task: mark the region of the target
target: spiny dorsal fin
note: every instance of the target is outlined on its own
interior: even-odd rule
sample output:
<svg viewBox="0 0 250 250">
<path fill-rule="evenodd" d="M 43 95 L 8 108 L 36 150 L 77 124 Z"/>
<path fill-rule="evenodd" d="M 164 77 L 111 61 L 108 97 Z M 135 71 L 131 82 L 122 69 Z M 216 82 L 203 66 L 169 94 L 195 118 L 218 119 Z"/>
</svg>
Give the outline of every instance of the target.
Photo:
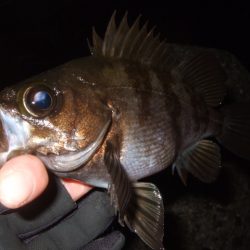
<svg viewBox="0 0 250 250">
<path fill-rule="evenodd" d="M 160 41 L 160 34 L 155 35 L 155 26 L 148 32 L 148 26 L 146 22 L 141 29 L 139 23 L 140 19 L 140 15 L 136 20 L 130 28 L 127 21 L 127 13 L 123 16 L 121 23 L 117 26 L 115 22 L 115 18 L 116 12 L 114 12 L 110 20 L 103 40 L 98 36 L 94 28 L 92 35 L 92 41 L 93 45 L 90 49 L 93 56 L 102 56 L 112 58 L 124 58 L 133 61 L 139 62 L 143 64 L 151 65 L 162 68 L 166 67 L 166 63 L 170 61 L 168 57 L 168 44 L 164 41 Z"/>
</svg>

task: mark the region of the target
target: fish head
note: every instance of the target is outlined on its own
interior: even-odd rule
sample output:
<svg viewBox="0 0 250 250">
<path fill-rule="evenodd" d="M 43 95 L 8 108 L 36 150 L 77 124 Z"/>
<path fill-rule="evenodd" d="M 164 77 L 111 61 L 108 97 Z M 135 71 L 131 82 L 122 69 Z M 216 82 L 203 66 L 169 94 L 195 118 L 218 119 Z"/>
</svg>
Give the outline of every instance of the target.
<svg viewBox="0 0 250 250">
<path fill-rule="evenodd" d="M 0 152 L 0 165 L 12 157 L 18 155 L 26 153 L 31 153 L 37 155 L 46 165 L 46 166 L 54 171 L 63 172 L 71 171 L 84 165 L 95 153 L 100 147 L 108 131 L 111 124 L 112 112 L 95 89 L 95 84 L 91 84 L 78 74 L 73 77 L 71 73 L 65 73 L 65 70 L 55 70 L 55 72 L 45 73 L 17 85 L 5 89 L 0 92 L 0 135 L 1 139 Z"/>
</svg>

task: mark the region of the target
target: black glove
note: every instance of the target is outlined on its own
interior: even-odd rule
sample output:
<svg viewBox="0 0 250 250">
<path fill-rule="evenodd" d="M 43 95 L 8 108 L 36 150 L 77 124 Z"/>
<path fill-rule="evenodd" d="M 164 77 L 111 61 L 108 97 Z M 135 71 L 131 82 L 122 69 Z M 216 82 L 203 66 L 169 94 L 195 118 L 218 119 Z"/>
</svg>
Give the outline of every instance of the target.
<svg viewBox="0 0 250 250">
<path fill-rule="evenodd" d="M 30 249 L 37 250 L 43 250 L 47 249 L 52 250 L 77 250 L 81 249 L 88 250 L 120 250 L 124 244 L 124 237 L 120 232 L 116 231 L 99 239 L 94 240 L 97 236 L 103 233 L 110 225 L 114 218 L 114 210 L 110 203 L 110 199 L 106 193 L 101 191 L 93 191 L 76 204 L 71 198 L 61 183 L 58 181 L 51 181 L 47 189 L 43 195 L 30 204 L 22 208 L 15 211 L 4 211 L 0 217 L 0 250 L 17 250 L 15 249 L 26 250 Z"/>
</svg>

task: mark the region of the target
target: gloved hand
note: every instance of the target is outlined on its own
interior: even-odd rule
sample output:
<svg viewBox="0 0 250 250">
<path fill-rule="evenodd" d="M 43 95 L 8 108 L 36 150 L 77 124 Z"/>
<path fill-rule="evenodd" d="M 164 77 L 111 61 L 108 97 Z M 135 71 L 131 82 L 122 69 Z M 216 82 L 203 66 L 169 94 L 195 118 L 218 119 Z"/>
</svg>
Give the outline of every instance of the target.
<svg viewBox="0 0 250 250">
<path fill-rule="evenodd" d="M 124 236 L 120 233 L 116 231 L 99 239 L 94 240 L 97 236 L 103 233 L 110 225 L 114 218 L 114 210 L 110 203 L 110 199 L 106 193 L 102 191 L 92 191 L 77 203 L 73 201 L 61 183 L 55 177 L 50 179 L 49 185 L 45 192 L 37 199 L 30 204 L 16 210 L 7 211 L 3 212 L 4 208 L 2 210 L 3 214 L 0 215 L 0 250 L 14 250 L 18 249 L 23 250 L 31 249 L 38 250 L 43 250 L 47 249 L 54 250 L 72 250 L 76 249 L 93 250 L 120 250 L 124 244 Z"/>
</svg>

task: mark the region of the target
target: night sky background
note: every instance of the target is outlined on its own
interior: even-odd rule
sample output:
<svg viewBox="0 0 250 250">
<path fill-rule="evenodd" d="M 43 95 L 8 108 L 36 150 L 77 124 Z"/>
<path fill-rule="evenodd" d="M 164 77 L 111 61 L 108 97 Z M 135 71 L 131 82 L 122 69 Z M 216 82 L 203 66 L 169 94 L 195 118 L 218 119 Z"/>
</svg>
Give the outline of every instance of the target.
<svg viewBox="0 0 250 250">
<path fill-rule="evenodd" d="M 94 25 L 99 35 L 103 35 L 108 22 L 114 10 L 117 9 L 117 18 L 120 20 L 124 13 L 128 11 L 130 24 L 142 13 L 142 21 L 149 20 L 150 26 L 156 25 L 163 38 L 167 38 L 168 42 L 226 50 L 234 54 L 245 67 L 250 71 L 250 38 L 249 34 L 250 16 L 250 10 L 246 1 L 218 1 L 214 3 L 210 1 L 144 1 L 140 0 L 128 1 L 118 1 L 50 0 L 35 0 L 31 1 L 23 0 L 0 0 L 0 87 L 8 86 L 36 74 L 78 57 L 90 55 L 86 39 L 91 37 L 91 30 Z M 244 196 L 241 203 L 230 197 L 237 197 L 237 193 L 250 192 L 250 183 L 249 162 L 240 159 L 226 151 L 222 151 L 224 156 L 230 164 L 239 165 L 240 172 L 238 177 L 231 177 L 237 175 L 229 166 L 229 171 L 223 174 L 215 184 L 205 185 L 193 179 L 187 188 L 183 187 L 178 177 L 172 177 L 169 171 L 165 174 L 151 178 L 166 196 L 167 204 L 166 228 L 168 233 L 165 240 L 169 250 L 212 250 L 223 249 L 248 250 L 250 243 L 250 214 L 248 210 L 250 203 L 249 199 Z M 244 182 L 244 187 L 230 184 Z M 230 238 L 230 248 L 226 243 Z M 134 249 L 147 249 L 138 246 Z M 230 221 L 237 223 L 233 226 Z"/>
</svg>

